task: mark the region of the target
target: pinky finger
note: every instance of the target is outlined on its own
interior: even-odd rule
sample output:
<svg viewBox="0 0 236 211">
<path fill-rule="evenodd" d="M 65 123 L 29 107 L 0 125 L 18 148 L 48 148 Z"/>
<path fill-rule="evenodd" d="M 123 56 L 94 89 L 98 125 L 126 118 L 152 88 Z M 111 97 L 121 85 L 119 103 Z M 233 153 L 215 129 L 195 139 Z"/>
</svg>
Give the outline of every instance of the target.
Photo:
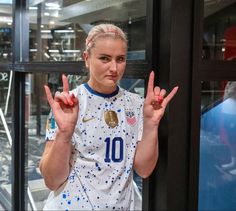
<svg viewBox="0 0 236 211">
<path fill-rule="evenodd" d="M 178 86 L 177 86 L 175 87 L 174 87 L 172 91 L 168 94 L 169 95 L 165 97 L 163 101 L 163 102 L 165 105 L 166 107 L 167 105 L 171 100 L 177 92 L 178 90 Z"/>
</svg>

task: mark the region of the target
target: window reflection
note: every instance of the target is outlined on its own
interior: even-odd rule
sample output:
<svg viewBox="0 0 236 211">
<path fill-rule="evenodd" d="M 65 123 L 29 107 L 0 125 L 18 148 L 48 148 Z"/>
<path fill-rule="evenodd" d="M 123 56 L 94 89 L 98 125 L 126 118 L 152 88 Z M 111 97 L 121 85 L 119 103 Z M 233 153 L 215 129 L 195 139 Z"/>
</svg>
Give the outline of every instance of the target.
<svg viewBox="0 0 236 211">
<path fill-rule="evenodd" d="M 12 175 L 12 170 L 11 172 L 12 164 L 12 152 L 11 154 L 12 146 L 12 130 L 11 132 L 12 124 L 11 99 L 12 74 L 13 72 L 0 72 L 0 150 L 0 205 L 0 211 L 2 207 L 8 210 L 11 210 L 11 202 L 12 198 L 11 195 L 12 179 L 11 181 Z"/>
<path fill-rule="evenodd" d="M 219 1 L 211 0 L 204 0 L 204 20 L 203 39 L 202 58 L 204 59 L 223 60 L 227 61 L 236 59 L 236 4 L 236 0 L 229 0 L 231 1 L 223 0 Z"/>
<path fill-rule="evenodd" d="M 26 91 L 26 111 L 26 135 L 27 133 L 26 141 L 27 145 L 26 166 L 26 177 L 28 180 L 27 207 L 28 205 L 29 210 L 35 210 L 34 207 L 38 210 L 42 210 L 46 199 L 48 198 L 49 191 L 45 185 L 44 181 L 40 173 L 39 166 L 39 162 L 41 158 L 42 153 L 44 149 L 45 141 L 45 134 L 46 122 L 50 109 L 43 88 L 44 84 L 48 84 L 54 94 L 57 90 L 62 91 L 61 73 L 54 73 L 44 74 L 38 73 L 40 74 L 27 74 L 26 79 L 25 87 Z M 144 79 L 131 79 L 125 78 L 121 80 L 119 85 L 124 88 L 131 92 L 139 94 L 142 96 L 144 95 Z M 87 82 L 87 76 L 75 75 L 67 75 L 69 83 L 70 90 L 83 83 Z M 141 198 L 142 186 L 142 179 L 138 175 L 134 174 L 134 178 L 140 193 Z"/>
<path fill-rule="evenodd" d="M 29 48 L 30 61 L 46 61 L 50 62 L 65 61 L 78 61 L 82 60 L 82 55 L 84 48 L 85 39 L 89 31 L 93 25 L 104 22 L 110 22 L 115 24 L 122 28 L 127 33 L 129 42 L 128 56 L 127 59 L 134 60 L 145 60 L 145 42 L 144 42 L 146 34 L 146 0 L 122 0 L 118 1 L 114 0 L 93 0 L 89 1 L 85 0 L 61 1 L 63 0 L 51 1 L 47 0 L 43 1 L 29 0 L 30 28 L 30 50 Z"/>
<path fill-rule="evenodd" d="M 224 81 L 220 82 L 202 82 L 202 109 L 201 122 L 200 145 L 200 164 L 199 187 L 199 210 L 219 210 L 223 211 L 234 210 L 236 209 L 236 202 L 234 197 L 236 186 L 236 81 Z"/>
<path fill-rule="evenodd" d="M 12 1 L 8 0 L 2 0 L 4 1 L 0 1 L 0 44 L 0 62 L 3 63 L 10 62 L 12 58 Z"/>
</svg>

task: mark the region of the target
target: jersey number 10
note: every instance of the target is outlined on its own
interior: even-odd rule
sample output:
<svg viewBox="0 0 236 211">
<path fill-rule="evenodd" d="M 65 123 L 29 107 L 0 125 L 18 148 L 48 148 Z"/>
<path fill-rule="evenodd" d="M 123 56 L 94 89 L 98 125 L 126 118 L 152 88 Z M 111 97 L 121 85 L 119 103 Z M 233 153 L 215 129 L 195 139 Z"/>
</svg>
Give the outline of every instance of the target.
<svg viewBox="0 0 236 211">
<path fill-rule="evenodd" d="M 110 138 L 106 138 L 105 140 L 106 144 L 106 152 L 104 161 L 107 162 L 111 162 L 111 159 L 114 162 L 121 162 L 123 159 L 123 151 L 124 153 L 123 146 L 124 148 L 123 139 L 120 137 L 116 137 L 111 140 Z"/>
</svg>

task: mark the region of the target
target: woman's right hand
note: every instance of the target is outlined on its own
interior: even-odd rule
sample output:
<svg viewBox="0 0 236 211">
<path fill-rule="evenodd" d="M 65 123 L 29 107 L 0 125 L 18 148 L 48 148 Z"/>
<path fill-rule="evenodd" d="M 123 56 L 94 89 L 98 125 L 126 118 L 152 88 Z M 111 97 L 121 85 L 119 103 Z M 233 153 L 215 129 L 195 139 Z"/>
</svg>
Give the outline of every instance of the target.
<svg viewBox="0 0 236 211">
<path fill-rule="evenodd" d="M 48 102 L 51 108 L 56 122 L 58 127 L 59 132 L 63 133 L 66 136 L 71 137 L 74 131 L 77 122 L 79 109 L 78 100 L 74 95 L 73 93 L 69 95 L 69 86 L 67 77 L 63 74 L 62 76 L 63 90 L 62 92 L 56 92 L 54 98 L 52 96 L 50 89 L 47 85 L 44 86 Z"/>
</svg>

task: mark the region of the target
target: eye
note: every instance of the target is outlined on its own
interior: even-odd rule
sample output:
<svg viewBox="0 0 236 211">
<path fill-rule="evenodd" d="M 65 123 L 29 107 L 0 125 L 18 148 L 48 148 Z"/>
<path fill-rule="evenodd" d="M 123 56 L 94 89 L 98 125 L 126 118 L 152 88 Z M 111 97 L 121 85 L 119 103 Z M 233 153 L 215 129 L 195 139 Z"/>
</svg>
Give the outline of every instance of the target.
<svg viewBox="0 0 236 211">
<path fill-rule="evenodd" d="M 103 56 L 99 58 L 101 61 L 105 63 L 110 61 L 109 57 L 105 56 Z"/>
<path fill-rule="evenodd" d="M 118 57 L 117 60 L 118 63 L 122 63 L 125 62 L 126 58 L 125 60 L 125 57 L 121 56 L 122 57 Z"/>
</svg>

